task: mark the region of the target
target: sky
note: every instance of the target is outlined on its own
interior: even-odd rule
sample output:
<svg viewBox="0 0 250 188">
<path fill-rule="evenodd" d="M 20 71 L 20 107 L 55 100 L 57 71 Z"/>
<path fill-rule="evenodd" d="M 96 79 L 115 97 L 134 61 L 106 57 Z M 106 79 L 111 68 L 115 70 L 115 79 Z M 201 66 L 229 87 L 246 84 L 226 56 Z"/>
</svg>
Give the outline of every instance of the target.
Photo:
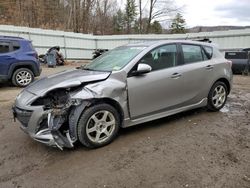
<svg viewBox="0 0 250 188">
<path fill-rule="evenodd" d="M 228 25 L 241 26 L 250 25 L 250 0 L 175 0 L 177 6 L 184 6 L 182 13 L 186 21 L 188 27 L 201 26 L 207 26 Z"/>
<path fill-rule="evenodd" d="M 183 7 L 182 14 L 186 21 L 187 27 L 204 26 L 218 26 L 222 25 L 245 26 L 250 26 L 250 0 L 174 0 L 177 7 Z M 118 0 L 118 4 L 123 8 L 126 0 Z M 148 4 L 149 0 L 142 0 L 143 5 Z M 138 2 L 138 0 L 135 1 Z M 163 1 L 165 0 L 160 0 Z"/>
</svg>

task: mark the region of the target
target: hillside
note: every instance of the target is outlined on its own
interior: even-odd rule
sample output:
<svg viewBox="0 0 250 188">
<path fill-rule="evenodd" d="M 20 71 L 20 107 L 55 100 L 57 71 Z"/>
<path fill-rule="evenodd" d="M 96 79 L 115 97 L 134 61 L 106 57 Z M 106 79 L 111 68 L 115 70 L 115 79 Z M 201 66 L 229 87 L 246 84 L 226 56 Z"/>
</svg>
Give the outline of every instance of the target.
<svg viewBox="0 0 250 188">
<path fill-rule="evenodd" d="M 190 33 L 205 32 L 219 31 L 232 30 L 245 29 L 250 28 L 250 26 L 198 26 L 188 29 L 189 34 Z"/>
</svg>

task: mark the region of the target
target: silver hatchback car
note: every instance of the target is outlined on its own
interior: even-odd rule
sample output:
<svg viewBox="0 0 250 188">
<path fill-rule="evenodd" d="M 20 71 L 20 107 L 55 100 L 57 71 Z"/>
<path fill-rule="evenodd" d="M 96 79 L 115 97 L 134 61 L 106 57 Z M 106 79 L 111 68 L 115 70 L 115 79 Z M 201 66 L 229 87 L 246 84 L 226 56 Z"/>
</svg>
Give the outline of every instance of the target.
<svg viewBox="0 0 250 188">
<path fill-rule="evenodd" d="M 72 148 L 77 140 L 87 147 L 92 148 L 103 146 L 111 142 L 116 136 L 120 127 L 127 127 L 153 120 L 195 108 L 207 106 L 210 111 L 219 111 L 224 105 L 231 88 L 232 77 L 231 62 L 227 61 L 214 45 L 190 41 L 155 41 L 121 46 L 104 54 L 85 66 L 79 67 L 73 70 L 66 71 L 43 78 L 35 82 L 23 90 L 17 97 L 13 109 L 13 114 L 21 123 L 21 128 L 34 139 L 42 143 L 60 148 Z"/>
</svg>

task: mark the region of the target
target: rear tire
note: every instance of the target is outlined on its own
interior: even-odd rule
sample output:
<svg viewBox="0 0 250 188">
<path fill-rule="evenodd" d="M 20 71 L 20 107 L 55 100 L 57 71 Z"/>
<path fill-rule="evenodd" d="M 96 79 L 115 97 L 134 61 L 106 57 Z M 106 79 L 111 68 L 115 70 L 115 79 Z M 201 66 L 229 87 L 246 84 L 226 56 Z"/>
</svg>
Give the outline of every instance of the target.
<svg viewBox="0 0 250 188">
<path fill-rule="evenodd" d="M 83 145 L 89 148 L 96 148 L 104 146 L 110 143 L 114 140 L 118 133 L 120 125 L 120 118 L 118 113 L 116 109 L 112 106 L 108 104 L 97 104 L 95 105 L 90 107 L 83 111 L 82 115 L 81 115 L 78 123 L 77 132 L 79 140 Z"/>
<path fill-rule="evenodd" d="M 19 87 L 25 87 L 27 86 L 34 81 L 34 75 L 32 71 L 30 69 L 26 68 L 21 68 L 17 69 L 13 74 L 12 77 L 12 84 Z"/>
<path fill-rule="evenodd" d="M 208 101 L 207 108 L 211 111 L 215 112 L 221 110 L 219 109 L 223 108 L 227 100 L 228 90 L 226 84 L 223 82 L 219 81 L 215 83 L 210 90 L 208 97 Z"/>
</svg>

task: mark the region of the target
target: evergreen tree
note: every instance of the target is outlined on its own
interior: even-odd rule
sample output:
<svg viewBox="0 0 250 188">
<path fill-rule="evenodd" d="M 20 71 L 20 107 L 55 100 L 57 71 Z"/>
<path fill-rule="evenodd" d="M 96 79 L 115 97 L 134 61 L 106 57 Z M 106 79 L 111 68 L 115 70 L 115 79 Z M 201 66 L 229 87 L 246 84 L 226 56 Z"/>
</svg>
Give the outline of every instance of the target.
<svg viewBox="0 0 250 188">
<path fill-rule="evenodd" d="M 127 0 L 125 10 L 125 23 L 126 21 L 127 34 L 130 34 L 131 33 L 131 29 L 136 19 L 137 14 L 135 0 Z"/>
<path fill-rule="evenodd" d="M 124 29 L 124 13 L 120 10 L 122 9 L 119 9 L 116 14 L 116 15 L 113 16 L 114 29 L 114 33 L 118 33 L 119 34 L 123 33 Z"/>
<path fill-rule="evenodd" d="M 177 13 L 176 17 L 172 20 L 172 23 L 170 27 L 171 31 L 171 33 L 175 34 L 178 33 L 186 33 L 185 25 L 186 25 L 185 19 L 183 17 L 180 13 Z"/>
<path fill-rule="evenodd" d="M 154 21 L 151 25 L 150 30 L 151 28 L 151 32 L 157 34 L 161 34 L 162 32 L 162 27 L 160 23 L 158 22 L 160 21 Z"/>
</svg>

